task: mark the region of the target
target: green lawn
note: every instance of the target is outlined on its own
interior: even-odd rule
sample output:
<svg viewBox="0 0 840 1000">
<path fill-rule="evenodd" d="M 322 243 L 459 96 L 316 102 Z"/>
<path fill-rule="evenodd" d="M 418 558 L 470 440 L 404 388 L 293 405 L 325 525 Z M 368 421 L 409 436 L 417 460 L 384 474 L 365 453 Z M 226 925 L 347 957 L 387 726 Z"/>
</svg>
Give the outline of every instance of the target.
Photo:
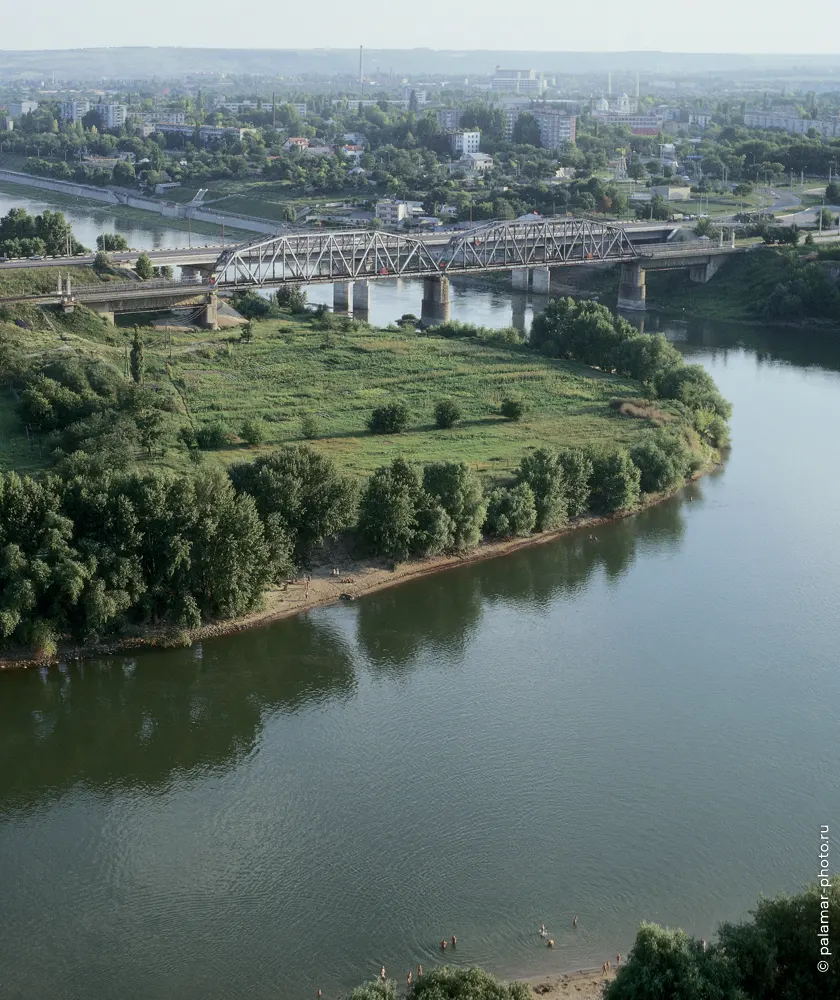
<svg viewBox="0 0 840 1000">
<path fill-rule="evenodd" d="M 364 475 L 399 455 L 417 461 L 464 460 L 493 477 L 513 470 L 527 450 L 544 444 L 557 447 L 586 443 L 630 444 L 651 427 L 650 421 L 619 416 L 608 404 L 613 397 L 639 395 L 639 386 L 576 364 L 549 360 L 525 347 L 358 328 L 345 332 L 324 332 L 314 318 L 301 321 L 290 318 L 257 322 L 252 344 L 238 343 L 238 330 L 174 332 L 170 351 L 164 331 L 145 331 L 147 381 L 180 399 L 178 421 L 199 425 L 221 419 L 236 433 L 247 416 L 260 416 L 268 422 L 269 438 L 259 450 L 239 446 L 207 454 L 208 461 L 225 462 L 248 457 L 281 444 L 301 441 L 301 419 L 306 413 L 316 416 L 320 430 L 312 445 L 333 457 L 350 474 Z M 16 338 L 33 356 L 58 350 L 106 360 L 122 371 L 130 332 L 107 326 L 82 309 L 70 319 L 53 314 L 41 325 L 32 320 L 25 331 L 0 321 L 0 334 Z M 405 401 L 412 413 L 411 429 L 401 435 L 371 436 L 365 425 L 373 407 L 394 400 Z M 22 454 L 20 434 L 2 433 L 14 423 L 10 399 L 5 400 L 6 425 L 0 423 L 0 453 L 4 467 L 39 461 Z M 433 425 L 433 405 L 441 398 L 455 398 L 463 409 L 464 421 L 451 431 L 439 431 Z M 517 424 L 498 416 L 500 401 L 510 393 L 526 402 L 526 417 Z M 173 442 L 158 463 L 175 468 L 188 464 L 187 450 Z"/>
<path fill-rule="evenodd" d="M 0 268 L 0 296 L 9 296 L 29 294 L 45 294 L 57 290 L 58 275 L 65 277 L 70 276 L 73 284 L 80 285 L 96 284 L 101 280 L 92 267 L 84 266 L 66 267 L 16 268 Z"/>
</svg>

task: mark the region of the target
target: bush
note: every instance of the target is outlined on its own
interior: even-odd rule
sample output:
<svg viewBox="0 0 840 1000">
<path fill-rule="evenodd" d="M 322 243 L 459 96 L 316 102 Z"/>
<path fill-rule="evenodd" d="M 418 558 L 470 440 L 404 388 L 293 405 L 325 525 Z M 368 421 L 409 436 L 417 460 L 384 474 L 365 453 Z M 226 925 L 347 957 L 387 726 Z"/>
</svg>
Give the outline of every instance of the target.
<svg viewBox="0 0 840 1000">
<path fill-rule="evenodd" d="M 564 523 L 567 513 L 564 472 L 557 455 L 545 448 L 541 448 L 522 459 L 516 475 L 516 483 L 527 484 L 533 492 L 536 514 L 535 530 L 540 531 L 552 529 Z"/>
<path fill-rule="evenodd" d="M 301 436 L 310 440 L 318 437 L 320 432 L 320 426 L 317 417 L 313 414 L 304 414 L 301 419 Z"/>
<path fill-rule="evenodd" d="M 533 492 L 529 486 L 523 483 L 506 489 L 499 488 L 492 491 L 488 499 L 484 529 L 488 535 L 498 538 L 517 536 L 526 536 L 533 531 L 537 518 Z"/>
<path fill-rule="evenodd" d="M 263 443 L 267 436 L 267 425 L 265 421 L 259 418 L 253 417 L 249 417 L 244 420 L 240 432 L 240 436 L 245 443 L 252 447 Z"/>
<path fill-rule="evenodd" d="M 407 428 L 409 421 L 409 412 L 407 406 L 402 403 L 394 402 L 374 409 L 368 421 L 368 428 L 372 434 L 381 434 L 400 433 Z"/>
<path fill-rule="evenodd" d="M 139 255 L 135 265 L 135 271 L 138 277 L 142 280 L 148 280 L 154 277 L 154 268 L 149 257 L 147 252 L 143 251 Z"/>
<path fill-rule="evenodd" d="M 591 486 L 591 509 L 598 514 L 610 514 L 624 510 L 632 510 L 639 504 L 641 472 L 632 461 L 628 453 L 622 449 L 611 453 L 597 455 L 593 460 L 593 470 Z"/>
<path fill-rule="evenodd" d="M 502 401 L 500 407 L 500 414 L 510 421 L 517 422 L 521 419 L 525 412 L 525 405 L 521 400 L 511 397 L 505 397 Z"/>
<path fill-rule="evenodd" d="M 441 429 L 450 429 L 462 418 L 461 409 L 455 401 L 447 399 L 441 400 L 435 405 L 434 413 L 436 426 Z"/>
<path fill-rule="evenodd" d="M 93 265 L 94 270 L 100 275 L 109 273 L 111 269 L 111 262 L 107 253 L 103 251 L 100 251 L 95 254 Z"/>
<path fill-rule="evenodd" d="M 240 327 L 239 339 L 242 344 L 250 344 L 253 340 L 253 324 L 251 320 L 249 320 Z"/>
<path fill-rule="evenodd" d="M 230 300 L 233 308 L 241 315 L 247 319 L 256 319 L 269 317 L 276 313 L 271 301 L 253 291 L 247 290 L 234 293 Z"/>
<path fill-rule="evenodd" d="M 231 443 L 231 433 L 227 425 L 222 420 L 218 420 L 196 429 L 194 436 L 196 447 L 202 450 L 217 450 L 225 447 Z"/>
<path fill-rule="evenodd" d="M 578 517 L 588 510 L 590 503 L 591 483 L 593 472 L 593 460 L 591 452 L 581 449 L 568 449 L 561 452 L 558 457 L 563 470 L 566 501 L 566 512 L 567 518 Z"/>
<path fill-rule="evenodd" d="M 723 398 L 709 373 L 697 363 L 670 369 L 659 379 L 658 390 L 662 398 L 676 399 L 692 409 L 709 409 L 726 420 L 731 416 L 732 408 L 730 403 Z"/>
</svg>

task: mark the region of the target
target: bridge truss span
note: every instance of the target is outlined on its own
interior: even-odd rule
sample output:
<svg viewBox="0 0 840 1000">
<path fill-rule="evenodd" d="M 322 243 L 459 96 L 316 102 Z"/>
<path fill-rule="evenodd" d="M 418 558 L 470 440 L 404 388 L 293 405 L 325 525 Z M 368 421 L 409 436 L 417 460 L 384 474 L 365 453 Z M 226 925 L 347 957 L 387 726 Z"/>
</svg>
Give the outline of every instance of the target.
<svg viewBox="0 0 840 1000">
<path fill-rule="evenodd" d="M 343 281 L 389 276 L 420 276 L 438 272 L 439 264 L 423 241 L 402 235 L 371 231 L 338 231 L 328 232 L 284 234 L 257 240 L 229 249 L 218 258 L 214 270 L 216 283 L 221 286 L 255 286 L 285 283 Z"/>
<path fill-rule="evenodd" d="M 553 220 L 496 223 L 467 231 L 452 238 L 441 254 L 441 270 L 448 272 L 505 269 L 555 264 L 569 264 L 599 261 L 629 261 L 638 258 L 637 251 L 624 229 L 617 226 L 580 219 Z"/>
</svg>

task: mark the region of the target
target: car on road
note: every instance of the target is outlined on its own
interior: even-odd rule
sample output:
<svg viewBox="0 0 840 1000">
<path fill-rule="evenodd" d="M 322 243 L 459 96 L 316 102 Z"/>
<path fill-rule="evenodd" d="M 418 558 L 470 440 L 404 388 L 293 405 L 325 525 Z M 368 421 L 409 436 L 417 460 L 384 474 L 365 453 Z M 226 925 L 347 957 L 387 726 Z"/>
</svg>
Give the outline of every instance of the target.
<svg viewBox="0 0 840 1000">
<path fill-rule="evenodd" d="M 34 254 L 29 256 L 29 260 L 39 261 L 42 259 L 42 255 L 36 254 Z"/>
</svg>

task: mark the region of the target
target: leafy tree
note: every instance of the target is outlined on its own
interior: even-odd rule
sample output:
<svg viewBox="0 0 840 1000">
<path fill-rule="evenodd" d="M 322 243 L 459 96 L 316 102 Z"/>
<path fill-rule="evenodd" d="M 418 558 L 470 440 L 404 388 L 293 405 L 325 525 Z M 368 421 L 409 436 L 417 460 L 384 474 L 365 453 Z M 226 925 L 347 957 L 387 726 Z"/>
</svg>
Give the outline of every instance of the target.
<svg viewBox="0 0 840 1000">
<path fill-rule="evenodd" d="M 397 993 L 396 982 L 392 980 L 380 981 L 382 980 L 373 980 L 356 987 L 347 995 L 347 1000 L 397 1000 Z"/>
<path fill-rule="evenodd" d="M 444 966 L 429 971 L 416 981 L 411 994 L 412 1000 L 529 1000 L 532 994 L 530 988 L 526 984 L 517 982 L 503 983 L 487 972 L 477 967 L 463 968 Z"/>
<path fill-rule="evenodd" d="M 133 334 L 132 346 L 130 354 L 130 369 L 132 380 L 137 384 L 143 384 L 145 368 L 144 363 L 143 344 L 139 329 L 136 325 Z"/>
<path fill-rule="evenodd" d="M 620 449 L 610 453 L 596 455 L 593 459 L 593 470 L 591 482 L 591 509 L 598 514 L 610 514 L 624 510 L 632 510 L 638 505 L 640 492 L 640 471 L 634 464 L 626 451 Z"/>
<path fill-rule="evenodd" d="M 267 425 L 265 421 L 257 417 L 248 417 L 243 422 L 240 432 L 240 436 L 249 446 L 253 447 L 263 443 L 267 436 Z"/>
<path fill-rule="evenodd" d="M 279 307 L 287 309 L 296 314 L 306 312 L 307 294 L 305 289 L 296 285 L 283 285 L 278 288 L 275 297 L 276 302 Z"/>
<path fill-rule="evenodd" d="M 646 493 L 661 493 L 671 491 L 683 481 L 689 469 L 690 457 L 687 449 L 678 438 L 661 436 L 643 441 L 635 446 L 630 453 L 631 459 L 640 471 L 640 489 Z"/>
<path fill-rule="evenodd" d="M 375 408 L 368 421 L 368 427 L 371 433 L 380 434 L 400 433 L 407 428 L 409 421 L 409 412 L 406 404 L 395 402 Z"/>
<path fill-rule="evenodd" d="M 154 275 L 154 268 L 149 257 L 147 252 L 144 251 L 139 254 L 135 267 L 136 275 L 142 280 L 150 280 Z"/>
<path fill-rule="evenodd" d="M 452 521 L 452 537 L 446 548 L 462 551 L 472 548 L 478 543 L 486 512 L 486 502 L 482 485 L 476 473 L 463 463 L 442 463 L 426 464 L 423 474 L 423 488 L 428 496 L 438 503 Z"/>
<path fill-rule="evenodd" d="M 643 383 L 653 392 L 668 372 L 683 365 L 683 358 L 679 351 L 670 344 L 662 334 L 635 334 L 622 342 L 616 356 L 616 371 Z"/>
<path fill-rule="evenodd" d="M 217 450 L 227 447 L 231 442 L 231 430 L 222 419 L 218 418 L 210 423 L 197 428 L 194 433 L 195 446 L 202 450 Z"/>
<path fill-rule="evenodd" d="M 514 536 L 526 536 L 534 530 L 537 518 L 537 513 L 532 490 L 527 484 L 522 483 L 509 488 L 498 488 L 492 491 L 488 499 L 486 518 L 484 528 L 489 535 L 499 538 Z"/>
<path fill-rule="evenodd" d="M 511 397 L 505 397 L 502 401 L 500 407 L 500 414 L 512 422 L 517 422 L 521 420 L 525 412 L 525 403 L 519 399 Z"/>
<path fill-rule="evenodd" d="M 73 544 L 73 524 L 61 511 L 59 485 L 54 479 L 41 483 L 13 472 L 0 475 L 0 639 L 39 643 L 44 654 L 53 653 L 55 636 L 62 631 L 94 570 L 96 564 L 82 557 Z"/>
<path fill-rule="evenodd" d="M 563 471 L 566 502 L 566 518 L 578 517 L 587 511 L 590 503 L 591 483 L 593 472 L 593 459 L 590 453 L 582 449 L 567 449 L 560 452 L 558 458 Z"/>
<path fill-rule="evenodd" d="M 693 409 L 710 409 L 726 420 L 731 416 L 732 408 L 730 403 L 722 397 L 711 375 L 701 365 L 693 364 L 669 369 L 658 381 L 658 390 L 661 397 L 678 400 Z"/>
<path fill-rule="evenodd" d="M 301 418 L 301 435 L 305 438 L 310 440 L 317 438 L 320 432 L 320 427 L 318 419 L 314 414 L 308 413 Z"/>
<path fill-rule="evenodd" d="M 618 971 L 616 979 L 607 987 L 604 1000 L 747 1000 L 738 987 L 731 969 L 724 955 L 717 949 L 704 950 L 701 943 L 690 938 L 681 930 L 668 930 L 653 924 L 643 923 L 638 931 L 634 945 L 628 960 Z"/>
<path fill-rule="evenodd" d="M 833 181 L 827 185 L 825 192 L 825 199 L 828 204 L 833 205 L 840 205 L 840 182 L 836 181 Z"/>
<path fill-rule="evenodd" d="M 453 400 L 449 399 L 445 399 L 437 402 L 434 410 L 436 426 L 441 429 L 451 429 L 462 417 L 460 406 Z"/>
<path fill-rule="evenodd" d="M 516 483 L 526 483 L 532 490 L 536 512 L 535 530 L 542 531 L 558 527 L 566 521 L 567 503 L 564 470 L 558 455 L 545 448 L 540 448 L 522 459 L 516 474 Z"/>
<path fill-rule="evenodd" d="M 125 251 L 129 250 L 129 246 L 127 240 L 119 234 L 103 233 L 97 236 L 96 241 L 97 250 L 106 252 Z"/>
<path fill-rule="evenodd" d="M 517 119 L 513 128 L 512 141 L 518 145 L 528 145 L 537 147 L 541 145 L 540 138 L 540 130 L 536 120 L 533 115 L 527 112 L 522 112 Z"/>
<path fill-rule="evenodd" d="M 359 504 L 358 534 L 363 545 L 372 553 L 397 560 L 441 553 L 450 545 L 454 536 L 454 525 L 439 503 L 425 492 L 418 471 L 404 459 L 395 459 L 390 466 L 379 468 L 368 481 Z"/>
<path fill-rule="evenodd" d="M 299 564 L 307 561 L 314 550 L 328 538 L 334 537 L 352 524 L 356 505 L 356 490 L 353 481 L 339 474 L 333 461 L 305 445 L 285 447 L 248 463 L 237 463 L 229 468 L 229 475 L 236 489 L 252 496 L 264 521 L 275 516 L 283 532 L 292 542 L 295 558 Z"/>
<path fill-rule="evenodd" d="M 108 273 L 111 269 L 111 262 L 108 254 L 100 250 L 95 255 L 93 265 L 94 270 L 101 275 Z"/>
<path fill-rule="evenodd" d="M 253 325 L 252 321 L 248 320 L 240 328 L 239 341 L 244 344 L 250 344 L 253 340 Z"/>
</svg>

